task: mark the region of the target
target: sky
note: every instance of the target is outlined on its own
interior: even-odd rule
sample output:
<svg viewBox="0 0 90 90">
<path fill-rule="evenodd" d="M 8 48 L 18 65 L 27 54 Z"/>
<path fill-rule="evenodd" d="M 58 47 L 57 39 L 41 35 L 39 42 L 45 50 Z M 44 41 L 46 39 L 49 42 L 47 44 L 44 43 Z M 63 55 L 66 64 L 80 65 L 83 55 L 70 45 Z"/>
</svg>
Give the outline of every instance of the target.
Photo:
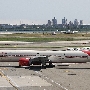
<svg viewBox="0 0 90 90">
<path fill-rule="evenodd" d="M 64 17 L 69 21 L 67 22 L 72 21 L 72 23 L 75 19 L 82 20 L 86 24 L 90 24 L 90 0 L 0 0 L 0 24 L 7 24 L 5 23 L 10 24 L 47 24 L 48 20 L 52 20 L 55 16 L 57 20 L 58 25 L 59 24 L 63 23 L 62 22 L 62 20 Z"/>
</svg>

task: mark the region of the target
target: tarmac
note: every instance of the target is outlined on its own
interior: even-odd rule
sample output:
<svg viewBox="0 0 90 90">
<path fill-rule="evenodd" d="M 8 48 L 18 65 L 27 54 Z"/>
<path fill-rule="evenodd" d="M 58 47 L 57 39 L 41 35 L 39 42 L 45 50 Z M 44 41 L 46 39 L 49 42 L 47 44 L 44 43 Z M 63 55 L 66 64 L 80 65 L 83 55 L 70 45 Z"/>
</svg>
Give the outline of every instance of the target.
<svg viewBox="0 0 90 90">
<path fill-rule="evenodd" d="M 90 90 L 90 63 L 73 64 L 69 64 L 69 66 L 65 64 L 66 65 L 60 64 L 55 64 L 55 67 L 49 68 L 51 67 L 47 67 L 46 69 L 41 69 L 40 66 L 32 67 L 32 69 L 29 69 L 29 67 L 23 67 L 19 68 L 18 65 L 20 63 L 16 62 L 0 62 L 0 90 Z M 40 43 L 37 43 L 33 45 L 39 46 L 37 45 L 43 45 L 43 42 L 42 44 Z M 46 43 L 45 45 L 50 45 L 52 44 L 52 46 L 56 43 L 52 43 L 50 44 Z M 36 48 L 42 50 L 46 50 L 46 48 L 40 49 L 42 48 Z M 54 49 L 59 49 L 57 48 L 52 48 L 49 50 Z M 56 44 L 56 46 L 60 45 L 58 44 L 60 43 Z M 29 48 L 32 49 L 37 49 L 35 48 Z M 22 47 L 22 49 L 26 49 L 24 48 Z M 4 49 L 6 48 L 1 48 Z M 14 48 L 17 49 L 19 48 Z M 49 49 L 48 47 L 47 50 Z M 87 45 L 86 43 L 85 45 Z M 63 44 L 64 46 L 64 43 Z"/>
<path fill-rule="evenodd" d="M 89 90 L 90 88 L 90 63 L 78 64 L 74 64 L 67 66 L 56 66 L 52 68 L 41 69 L 39 66 L 34 67 L 31 69 L 28 68 L 30 67 L 26 67 L 18 68 L 18 63 L 14 62 L 16 63 L 10 62 L 2 62 L 4 63 L 0 63 L 0 90 Z"/>
</svg>

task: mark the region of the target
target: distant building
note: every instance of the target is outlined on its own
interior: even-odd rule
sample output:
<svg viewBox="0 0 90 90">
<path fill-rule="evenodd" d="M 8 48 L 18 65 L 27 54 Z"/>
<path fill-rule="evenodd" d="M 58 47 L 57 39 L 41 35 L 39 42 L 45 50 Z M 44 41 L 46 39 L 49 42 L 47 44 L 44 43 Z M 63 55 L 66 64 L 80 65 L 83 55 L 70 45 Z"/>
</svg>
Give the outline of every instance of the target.
<svg viewBox="0 0 90 90">
<path fill-rule="evenodd" d="M 13 25 L 13 28 L 20 28 L 20 25 Z"/>
<path fill-rule="evenodd" d="M 27 25 L 26 24 L 22 24 L 21 23 L 20 28 L 26 28 Z"/>
<path fill-rule="evenodd" d="M 1 24 L 1 27 L 5 29 L 6 28 L 12 28 L 13 26 L 14 25 L 6 24 Z"/>
<path fill-rule="evenodd" d="M 65 19 L 65 16 L 63 20 L 62 18 L 62 25 L 67 25 L 67 19 Z"/>
<path fill-rule="evenodd" d="M 52 18 L 52 25 L 55 26 L 57 25 L 57 19 L 55 19 L 55 16 L 53 20 Z"/>
<path fill-rule="evenodd" d="M 69 24 L 71 27 L 73 24 L 73 22 L 70 21 Z"/>
<path fill-rule="evenodd" d="M 79 25 L 79 23 L 77 19 L 74 20 L 74 25 L 77 26 Z"/>
<path fill-rule="evenodd" d="M 51 26 L 51 22 L 52 21 L 48 20 L 48 26 Z"/>
<path fill-rule="evenodd" d="M 73 22 L 71 20 L 69 23 L 69 29 L 72 29 L 73 27 Z"/>
<path fill-rule="evenodd" d="M 80 20 L 80 25 L 83 25 L 83 20 Z"/>
</svg>

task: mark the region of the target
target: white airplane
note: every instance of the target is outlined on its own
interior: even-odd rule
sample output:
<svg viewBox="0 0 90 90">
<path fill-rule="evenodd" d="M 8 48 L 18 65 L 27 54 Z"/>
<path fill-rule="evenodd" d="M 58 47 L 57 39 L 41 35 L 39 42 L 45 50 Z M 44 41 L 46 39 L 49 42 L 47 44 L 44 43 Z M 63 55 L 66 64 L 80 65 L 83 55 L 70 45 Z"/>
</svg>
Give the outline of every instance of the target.
<svg viewBox="0 0 90 90">
<path fill-rule="evenodd" d="M 74 31 L 69 30 L 65 31 L 61 31 L 61 33 L 67 34 L 71 34 L 78 33 L 78 31 Z"/>
<path fill-rule="evenodd" d="M 90 50 L 90 47 L 83 47 L 82 50 Z"/>
<path fill-rule="evenodd" d="M 29 66 L 33 64 L 36 65 L 40 64 L 38 65 L 46 66 L 46 63 L 49 63 L 49 65 L 52 65 L 52 63 L 83 63 L 90 62 L 90 51 L 85 50 L 87 51 L 82 50 L 84 51 L 43 51 L 27 50 L 0 50 L 0 62 L 19 62 L 19 66 Z"/>
</svg>

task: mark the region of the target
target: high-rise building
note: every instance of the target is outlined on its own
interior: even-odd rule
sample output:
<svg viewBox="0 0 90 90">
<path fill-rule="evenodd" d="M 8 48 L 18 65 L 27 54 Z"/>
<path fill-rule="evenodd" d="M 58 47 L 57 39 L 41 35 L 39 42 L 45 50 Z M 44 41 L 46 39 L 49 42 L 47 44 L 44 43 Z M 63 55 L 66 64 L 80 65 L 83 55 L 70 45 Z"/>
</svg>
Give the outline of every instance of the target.
<svg viewBox="0 0 90 90">
<path fill-rule="evenodd" d="M 83 20 L 80 20 L 80 25 L 83 25 Z"/>
<path fill-rule="evenodd" d="M 78 20 L 76 18 L 74 21 L 74 25 L 78 26 L 79 24 Z"/>
<path fill-rule="evenodd" d="M 48 26 L 51 26 L 51 22 L 52 21 L 48 20 Z"/>
<path fill-rule="evenodd" d="M 52 18 L 52 25 L 55 26 L 57 25 L 57 19 L 55 19 L 55 16 L 53 20 Z"/>
<path fill-rule="evenodd" d="M 70 21 L 69 24 L 69 26 L 73 26 L 73 22 Z"/>
<path fill-rule="evenodd" d="M 62 18 L 62 25 L 67 25 L 67 19 L 65 19 L 65 16 L 63 20 Z"/>
</svg>

